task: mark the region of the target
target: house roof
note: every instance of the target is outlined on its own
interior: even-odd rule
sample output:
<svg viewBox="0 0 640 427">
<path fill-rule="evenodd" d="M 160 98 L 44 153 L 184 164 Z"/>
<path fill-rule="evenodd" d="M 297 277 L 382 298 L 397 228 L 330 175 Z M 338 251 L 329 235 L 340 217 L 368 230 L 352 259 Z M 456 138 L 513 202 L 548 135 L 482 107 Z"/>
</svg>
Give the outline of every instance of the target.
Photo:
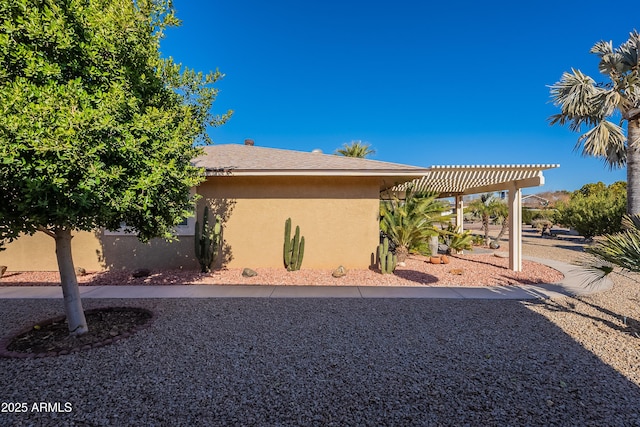
<svg viewBox="0 0 640 427">
<path fill-rule="evenodd" d="M 425 190 L 437 192 L 443 197 L 507 190 L 514 187 L 519 188 L 539 186 L 544 184 L 543 170 L 560 167 L 558 164 L 490 165 L 438 165 L 426 168 L 401 164 L 312 152 L 305 152 L 237 144 L 222 144 L 203 147 L 204 154 L 194 159 L 193 165 L 204 168 L 206 176 L 344 176 L 375 177 L 379 178 L 381 191 L 389 188 L 402 193 L 411 182 L 417 190 Z"/>
<path fill-rule="evenodd" d="M 378 177 L 381 181 L 381 188 L 385 188 L 424 176 L 428 169 L 419 167 L 393 163 L 314 152 L 304 152 L 255 146 L 235 144 L 222 144 L 203 147 L 205 154 L 194 159 L 193 165 L 205 168 L 205 176 L 222 176 L 226 175 L 239 176 L 343 176 Z"/>
</svg>

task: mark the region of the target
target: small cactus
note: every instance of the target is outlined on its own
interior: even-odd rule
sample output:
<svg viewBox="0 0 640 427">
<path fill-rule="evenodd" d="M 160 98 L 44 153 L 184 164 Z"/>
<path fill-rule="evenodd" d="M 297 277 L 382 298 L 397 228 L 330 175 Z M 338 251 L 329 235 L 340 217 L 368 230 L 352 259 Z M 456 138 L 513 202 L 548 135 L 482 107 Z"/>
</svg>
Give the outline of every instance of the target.
<svg viewBox="0 0 640 427">
<path fill-rule="evenodd" d="M 195 228 L 195 252 L 203 273 L 207 273 L 211 271 L 211 266 L 218 253 L 222 243 L 222 220 L 220 216 L 216 216 L 214 226 L 208 226 L 209 209 L 205 205 L 202 221 L 202 228 L 197 220 Z"/>
<path fill-rule="evenodd" d="M 397 256 L 389 251 L 389 243 L 388 238 L 385 237 L 383 241 L 378 248 L 378 256 L 380 267 L 382 274 L 389 274 L 393 273 L 396 267 L 397 263 Z"/>
<path fill-rule="evenodd" d="M 296 226 L 294 237 L 291 240 L 291 218 L 288 218 L 285 222 L 285 230 L 283 252 L 284 264 L 288 271 L 296 271 L 300 269 L 304 254 L 305 240 L 303 236 L 300 236 L 300 230 L 299 226 Z"/>
</svg>

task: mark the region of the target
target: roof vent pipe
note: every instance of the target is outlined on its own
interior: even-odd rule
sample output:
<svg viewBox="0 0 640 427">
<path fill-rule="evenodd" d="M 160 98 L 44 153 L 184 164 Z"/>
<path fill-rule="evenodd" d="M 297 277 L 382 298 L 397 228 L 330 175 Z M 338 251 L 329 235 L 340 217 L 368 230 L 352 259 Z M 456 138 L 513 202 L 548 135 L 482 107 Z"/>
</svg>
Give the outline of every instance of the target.
<svg viewBox="0 0 640 427">
<path fill-rule="evenodd" d="M 312 153 L 321 154 L 324 152 L 320 149 L 314 149 L 313 148 Z"/>
<path fill-rule="evenodd" d="M 244 141 L 244 145 L 249 146 L 254 146 L 254 140 L 252 139 L 245 139 Z"/>
</svg>

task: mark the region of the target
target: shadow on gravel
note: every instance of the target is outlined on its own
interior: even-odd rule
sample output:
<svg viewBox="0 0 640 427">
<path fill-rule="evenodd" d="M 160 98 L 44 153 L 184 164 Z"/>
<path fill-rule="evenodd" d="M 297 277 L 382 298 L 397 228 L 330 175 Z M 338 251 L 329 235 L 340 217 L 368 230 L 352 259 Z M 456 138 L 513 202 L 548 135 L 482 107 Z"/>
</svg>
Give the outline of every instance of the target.
<svg viewBox="0 0 640 427">
<path fill-rule="evenodd" d="M 405 269 L 396 269 L 393 274 L 401 278 L 408 280 L 413 281 L 419 284 L 424 285 L 436 283 L 440 280 L 437 277 L 420 271 Z"/>
<path fill-rule="evenodd" d="M 640 339 L 640 322 L 636 319 L 621 315 L 598 305 L 591 303 L 580 297 L 569 297 L 566 301 L 542 300 L 530 302 L 530 304 L 534 304 L 542 306 L 549 311 L 555 312 L 572 313 L 591 320 L 612 329 L 632 336 Z M 610 321 L 604 318 L 591 315 L 580 311 L 577 308 L 576 302 L 583 304 L 595 309 L 603 314 L 614 318 L 620 321 L 622 325 Z"/>
<path fill-rule="evenodd" d="M 158 316 L 151 326 L 119 344 L 67 356 L 32 360 L 0 359 L 0 388 L 5 402 L 26 402 L 29 410 L 23 413 L 0 413 L 0 425 L 301 425 L 310 426 L 347 425 L 639 425 L 640 388 L 592 354 L 554 324 L 519 301 L 398 299 L 232 299 L 117 300 L 119 305 L 145 305 Z M 61 300 L 0 300 L 0 330 L 12 330 L 42 316 L 52 315 L 62 310 Z M 58 402 L 70 412 L 46 413 L 31 410 L 33 402 Z M 86 300 L 86 308 L 110 304 L 115 300 Z"/>
</svg>

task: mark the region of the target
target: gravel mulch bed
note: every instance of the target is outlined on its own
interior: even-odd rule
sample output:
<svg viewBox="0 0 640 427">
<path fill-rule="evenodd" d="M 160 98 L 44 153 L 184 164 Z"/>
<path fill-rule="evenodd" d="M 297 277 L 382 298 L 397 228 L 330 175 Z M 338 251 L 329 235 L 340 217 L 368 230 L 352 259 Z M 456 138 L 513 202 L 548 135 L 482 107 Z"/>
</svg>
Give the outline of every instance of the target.
<svg viewBox="0 0 640 427">
<path fill-rule="evenodd" d="M 257 277 L 242 277 L 242 269 L 222 269 L 206 275 L 195 271 L 153 271 L 150 277 L 134 278 L 129 271 L 112 271 L 90 274 L 78 277 L 80 283 L 87 286 L 148 285 L 166 285 L 187 284 L 210 285 L 257 285 L 356 286 L 484 286 L 553 283 L 562 279 L 563 275 L 554 269 L 534 262 L 523 261 L 523 272 L 513 272 L 508 267 L 508 259 L 495 257 L 491 254 L 476 255 L 472 253 L 462 255 L 450 256 L 450 264 L 430 264 L 428 257 L 413 255 L 408 258 L 405 266 L 399 266 L 393 274 L 383 275 L 377 270 L 348 270 L 346 277 L 336 278 L 331 277 L 332 270 L 317 270 L 301 269 L 300 271 L 288 272 L 283 268 L 256 268 Z M 59 286 L 59 274 L 55 272 L 9 272 L 0 281 L 0 286 Z"/>
<path fill-rule="evenodd" d="M 25 402 L 29 410 L 25 413 L 0 413 L 0 425 L 245 425 L 249 426 L 278 425 L 520 425 L 631 426 L 640 424 L 640 378 L 638 370 L 638 341 L 606 322 L 603 314 L 583 322 L 585 314 L 577 304 L 574 310 L 557 311 L 555 305 L 532 305 L 515 301 L 306 299 L 188 299 L 182 300 L 138 300 L 124 303 L 151 309 L 157 317 L 153 324 L 128 339 L 109 346 L 55 358 L 33 359 L 0 359 L 2 402 Z M 60 300 L 0 300 L 0 327 L 4 330 L 62 311 Z M 42 413 L 32 410 L 34 402 L 57 402 L 71 412 Z M 123 304 L 122 300 L 86 300 L 86 307 Z M 581 340 L 592 337 L 589 347 Z M 612 349 L 608 342 L 618 336 Z"/>
</svg>

